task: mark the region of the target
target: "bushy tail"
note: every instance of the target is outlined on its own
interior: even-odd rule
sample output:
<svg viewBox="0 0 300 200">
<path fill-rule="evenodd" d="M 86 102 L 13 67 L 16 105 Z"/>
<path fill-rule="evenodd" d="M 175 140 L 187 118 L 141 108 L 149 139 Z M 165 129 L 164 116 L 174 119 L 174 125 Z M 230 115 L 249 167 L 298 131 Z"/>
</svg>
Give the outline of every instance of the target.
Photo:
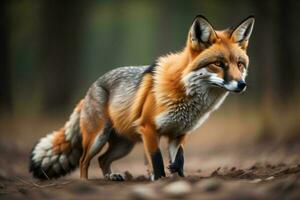
<svg viewBox="0 0 300 200">
<path fill-rule="evenodd" d="M 29 170 L 35 178 L 44 179 L 48 179 L 57 178 L 63 176 L 72 171 L 79 165 L 79 160 L 81 156 L 82 152 L 81 136 L 80 129 L 80 116 L 81 108 L 83 103 L 83 99 L 75 109 L 71 115 L 68 122 L 66 122 L 65 126 L 58 131 L 55 131 L 40 139 L 40 140 L 34 147 L 31 153 L 30 160 Z"/>
</svg>

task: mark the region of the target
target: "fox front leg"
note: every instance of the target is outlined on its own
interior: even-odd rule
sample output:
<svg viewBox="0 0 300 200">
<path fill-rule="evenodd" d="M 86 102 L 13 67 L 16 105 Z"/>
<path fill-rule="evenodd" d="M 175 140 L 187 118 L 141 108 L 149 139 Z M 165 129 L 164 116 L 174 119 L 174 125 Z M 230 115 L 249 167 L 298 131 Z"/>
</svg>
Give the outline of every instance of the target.
<svg viewBox="0 0 300 200">
<path fill-rule="evenodd" d="M 152 174 L 151 178 L 152 180 L 156 180 L 158 179 L 167 176 L 165 175 L 163 159 L 159 146 L 159 138 L 157 134 L 156 133 L 155 128 L 149 125 L 147 125 L 140 128 L 140 131 L 142 134 L 143 141 L 144 147 L 148 162 L 152 168 Z"/>
<path fill-rule="evenodd" d="M 186 136 L 180 136 L 180 137 L 173 139 L 169 139 L 169 147 L 170 163 L 169 167 L 170 173 L 175 174 L 173 173 L 178 173 L 179 176 L 184 177 L 184 156 L 183 145 L 185 137 Z"/>
</svg>

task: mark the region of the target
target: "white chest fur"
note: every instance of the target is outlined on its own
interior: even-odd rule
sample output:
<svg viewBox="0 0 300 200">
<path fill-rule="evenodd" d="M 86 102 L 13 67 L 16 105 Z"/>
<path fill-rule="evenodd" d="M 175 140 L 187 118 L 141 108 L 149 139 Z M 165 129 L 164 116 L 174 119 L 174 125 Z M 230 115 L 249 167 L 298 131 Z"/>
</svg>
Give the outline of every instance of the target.
<svg viewBox="0 0 300 200">
<path fill-rule="evenodd" d="M 196 124 L 192 129 L 191 131 L 192 131 L 200 127 L 209 117 L 211 113 L 219 108 L 222 104 L 226 98 L 228 94 L 228 92 L 227 92 L 225 93 L 223 94 L 225 95 L 220 96 L 220 98 L 215 101 L 212 105 L 210 110 L 209 110 L 201 117 L 200 118 Z"/>
<path fill-rule="evenodd" d="M 228 93 L 218 88 L 211 88 L 206 90 L 201 93 L 198 93 L 191 98 L 184 99 L 178 102 L 174 102 L 170 103 L 167 110 L 159 115 L 155 118 L 155 122 L 159 133 L 164 134 L 171 134 L 175 136 L 182 135 L 180 134 L 185 134 L 198 127 L 209 117 L 210 113 L 217 109 L 222 103 L 225 99 Z"/>
</svg>

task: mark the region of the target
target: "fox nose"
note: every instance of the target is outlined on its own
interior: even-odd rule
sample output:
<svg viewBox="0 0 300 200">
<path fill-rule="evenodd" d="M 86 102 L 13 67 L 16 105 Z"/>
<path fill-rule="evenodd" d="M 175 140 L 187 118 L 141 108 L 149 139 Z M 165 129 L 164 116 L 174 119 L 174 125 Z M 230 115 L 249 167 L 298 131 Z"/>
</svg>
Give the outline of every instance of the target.
<svg viewBox="0 0 300 200">
<path fill-rule="evenodd" d="M 238 83 L 237 87 L 239 91 L 243 91 L 246 87 L 247 86 L 245 82 L 243 81 L 238 81 Z"/>
</svg>

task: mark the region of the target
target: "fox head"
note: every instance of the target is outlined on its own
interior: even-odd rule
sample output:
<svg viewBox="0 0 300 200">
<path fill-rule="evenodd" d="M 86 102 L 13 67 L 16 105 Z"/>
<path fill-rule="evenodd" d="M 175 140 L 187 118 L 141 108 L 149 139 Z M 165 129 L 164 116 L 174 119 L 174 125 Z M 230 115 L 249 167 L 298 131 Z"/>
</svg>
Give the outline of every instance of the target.
<svg viewBox="0 0 300 200">
<path fill-rule="evenodd" d="M 245 79 L 247 75 L 249 60 L 246 52 L 248 44 L 253 28 L 255 19 L 251 16 L 242 21 L 237 27 L 220 31 L 214 30 L 212 26 L 204 16 L 197 16 L 191 26 L 188 36 L 186 50 L 189 54 L 189 63 L 183 72 L 182 77 L 187 93 L 191 92 L 192 94 L 201 84 L 201 87 L 218 87 L 231 92 L 235 92 L 239 93 L 245 91 L 246 87 Z"/>
</svg>

